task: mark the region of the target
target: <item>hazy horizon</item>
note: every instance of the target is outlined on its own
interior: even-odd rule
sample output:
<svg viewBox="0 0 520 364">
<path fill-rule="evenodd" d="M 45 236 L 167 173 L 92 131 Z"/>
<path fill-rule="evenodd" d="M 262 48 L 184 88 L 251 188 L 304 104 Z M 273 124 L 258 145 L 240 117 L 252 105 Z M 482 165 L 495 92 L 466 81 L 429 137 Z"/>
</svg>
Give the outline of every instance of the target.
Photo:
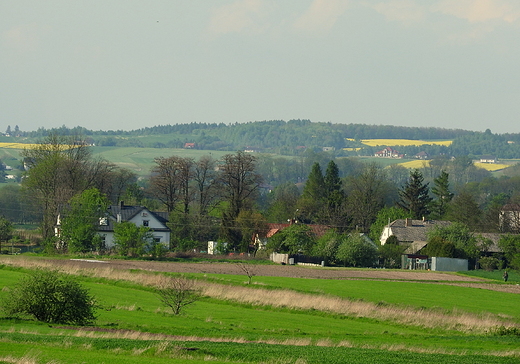
<svg viewBox="0 0 520 364">
<path fill-rule="evenodd" d="M 133 0 L 119 0 L 80 2 L 60 0 L 5 0 L 0 3 L 0 109 L 0 130 L 18 125 L 21 130 L 30 131 L 45 128 L 82 126 L 91 130 L 133 130 L 148 126 L 191 123 L 229 123 L 270 120 L 308 119 L 313 122 L 430 127 L 483 131 L 487 129 L 499 134 L 520 132 L 520 76 L 520 2 L 509 0 L 288 0 L 283 2 L 272 0 L 159 0 L 149 3 Z"/>
</svg>

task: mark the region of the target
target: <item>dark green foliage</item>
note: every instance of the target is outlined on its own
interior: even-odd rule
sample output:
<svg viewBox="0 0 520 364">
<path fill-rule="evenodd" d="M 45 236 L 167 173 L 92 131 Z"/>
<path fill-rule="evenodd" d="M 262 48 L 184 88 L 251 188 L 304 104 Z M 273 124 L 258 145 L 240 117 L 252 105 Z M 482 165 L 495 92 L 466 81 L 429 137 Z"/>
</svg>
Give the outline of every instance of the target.
<svg viewBox="0 0 520 364">
<path fill-rule="evenodd" d="M 445 215 L 447 211 L 447 207 L 449 203 L 452 199 L 454 195 L 450 190 L 449 185 L 449 175 L 446 171 L 442 170 L 440 175 L 434 179 L 434 185 L 431 190 L 434 195 L 435 195 L 435 199 L 431 203 L 431 208 L 432 218 L 437 219 L 441 219 Z"/>
<path fill-rule="evenodd" d="M 448 206 L 447 218 L 451 221 L 458 222 L 466 225 L 473 231 L 480 231 L 480 224 L 481 211 L 474 195 L 466 191 L 464 191 L 455 196 Z"/>
<path fill-rule="evenodd" d="M 376 246 L 361 235 L 357 233 L 352 233 L 346 237 L 338 248 L 336 256 L 337 260 L 341 262 L 346 266 L 363 267 L 371 267 L 376 263 L 378 254 Z"/>
<path fill-rule="evenodd" d="M 396 236 L 394 235 L 392 235 L 388 237 L 385 243 L 385 245 L 399 245 L 399 242 Z"/>
<path fill-rule="evenodd" d="M 501 326 L 496 328 L 496 329 L 492 331 L 492 334 L 498 336 L 515 336 L 520 337 L 520 328 L 516 327 L 509 327 Z"/>
<path fill-rule="evenodd" d="M 385 172 L 378 164 L 372 163 L 365 166 L 362 171 L 356 175 L 347 177 L 346 182 L 347 196 L 347 202 L 349 210 L 352 216 L 352 223 L 358 231 L 368 233 L 370 229 L 371 224 L 376 221 L 378 213 L 385 203 L 385 197 L 388 195 L 390 188 Z"/>
<path fill-rule="evenodd" d="M 466 225 L 459 223 L 454 223 L 445 227 L 436 227 L 428 232 L 428 242 L 434 242 L 434 246 L 442 244 L 453 244 L 454 248 L 452 256 L 454 258 L 460 258 L 464 259 L 471 258 L 477 258 L 480 254 L 481 247 L 480 247 L 476 238 Z M 448 253 L 452 250 L 448 245 L 443 248 L 434 248 Z"/>
<path fill-rule="evenodd" d="M 143 226 L 138 226 L 131 222 L 127 221 L 124 221 L 120 223 L 116 223 L 114 227 L 114 242 L 120 255 L 139 256 L 152 249 L 153 247 L 153 235 L 149 227 Z"/>
<path fill-rule="evenodd" d="M 21 279 L 17 286 L 11 289 L 8 296 L 3 303 L 3 308 L 6 313 L 10 315 L 28 315 L 33 317 L 42 322 L 63 324 L 86 325 L 95 322 L 95 301 L 88 291 L 79 284 L 72 276 L 63 274 L 56 270 L 38 269 L 27 276 Z"/>
<path fill-rule="evenodd" d="M 338 167 L 332 159 L 328 164 L 325 174 L 324 178 L 324 182 L 325 192 L 327 200 L 327 204 L 329 208 L 334 208 L 338 206 L 342 203 L 344 198 L 344 194 L 342 190 L 342 182 L 339 176 L 339 171 Z"/>
<path fill-rule="evenodd" d="M 385 268 L 401 268 L 401 256 L 404 252 L 406 250 L 406 246 L 402 246 L 392 240 L 397 240 L 394 236 L 390 236 L 384 245 L 379 246 L 378 253 L 379 251 L 380 265 Z M 393 237 L 394 239 L 390 239 Z"/>
<path fill-rule="evenodd" d="M 97 232 L 97 227 L 99 227 L 100 219 L 105 215 L 108 205 L 108 201 L 106 197 L 99 192 L 96 188 L 92 188 L 74 196 L 69 202 L 68 208 L 64 212 L 61 219 L 61 225 L 60 238 L 63 243 L 63 248 L 68 249 L 69 252 L 76 253 L 76 252 L 83 253 L 104 248 L 100 246 L 101 240 Z"/>
<path fill-rule="evenodd" d="M 35 206 L 34 202 L 26 198 L 23 194 L 21 188 L 18 184 L 9 184 L 0 188 L 0 214 L 12 222 L 16 223 L 28 221 L 37 221 L 37 216 L 39 215 L 38 210 Z"/>
<path fill-rule="evenodd" d="M 317 242 L 314 246 L 312 250 L 312 255 L 321 258 L 325 261 L 327 265 L 334 264 L 336 263 L 337 259 L 336 257 L 338 248 L 343 240 L 346 239 L 344 235 L 337 232 L 336 230 L 330 229 L 324 235 L 319 238 Z"/>
<path fill-rule="evenodd" d="M 509 266 L 515 269 L 520 270 L 520 236 L 509 234 L 501 237 L 498 243 L 499 247 L 501 247 L 507 260 Z"/>
<path fill-rule="evenodd" d="M 401 268 L 401 256 L 404 252 L 406 250 L 406 246 L 400 245 L 398 240 L 395 235 L 390 235 L 387 239 L 384 245 L 380 245 L 378 249 L 380 261 L 380 265 L 385 268 Z"/>
<path fill-rule="evenodd" d="M 8 220 L 1 216 L 0 217 L 0 255 L 2 250 L 1 248 L 2 244 L 2 243 L 6 243 L 8 240 L 12 238 L 13 228 L 13 227 L 12 223 Z"/>
<path fill-rule="evenodd" d="M 500 262 L 496 257 L 481 257 L 478 262 L 481 268 L 487 271 L 493 271 L 499 268 Z"/>
<path fill-rule="evenodd" d="M 300 193 L 296 185 L 291 182 L 287 182 L 276 187 L 273 191 L 269 193 L 268 198 L 269 207 L 267 213 L 267 217 L 271 223 L 284 223 L 288 220 L 292 219 L 296 217 L 296 204 L 299 197 Z"/>
<path fill-rule="evenodd" d="M 304 224 L 293 224 L 271 237 L 268 242 L 267 247 L 269 250 L 281 253 L 296 254 L 303 254 L 307 255 L 310 254 L 315 243 L 316 239 L 310 227 Z"/>
<path fill-rule="evenodd" d="M 410 172 L 410 178 L 399 192 L 400 199 L 398 203 L 398 206 L 411 213 L 414 219 L 421 219 L 424 217 L 428 216 L 429 212 L 428 205 L 432 199 L 429 196 L 429 190 L 428 183 L 423 183 L 424 178 L 419 170 L 416 169 Z"/>
<path fill-rule="evenodd" d="M 446 240 L 439 236 L 435 236 L 428 240 L 428 245 L 420 252 L 423 254 L 434 257 L 446 257 L 451 258 L 455 257 L 455 247 L 454 243 Z"/>
<path fill-rule="evenodd" d="M 297 204 L 299 211 L 298 218 L 306 223 L 314 223 L 319 222 L 322 213 L 326 205 L 326 192 L 324 179 L 321 168 L 319 163 L 315 162 L 313 165 L 306 182 L 301 196 Z"/>
</svg>

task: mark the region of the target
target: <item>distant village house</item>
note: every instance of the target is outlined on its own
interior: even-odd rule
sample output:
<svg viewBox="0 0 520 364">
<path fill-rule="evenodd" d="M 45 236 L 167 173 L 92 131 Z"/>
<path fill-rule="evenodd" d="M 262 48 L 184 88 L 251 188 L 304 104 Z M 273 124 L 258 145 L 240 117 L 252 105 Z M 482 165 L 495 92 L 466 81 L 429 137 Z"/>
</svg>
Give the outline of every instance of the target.
<svg viewBox="0 0 520 364">
<path fill-rule="evenodd" d="M 387 147 L 382 150 L 374 154 L 375 157 L 386 158 L 402 158 L 405 156 L 402 154 L 390 147 Z"/>
</svg>

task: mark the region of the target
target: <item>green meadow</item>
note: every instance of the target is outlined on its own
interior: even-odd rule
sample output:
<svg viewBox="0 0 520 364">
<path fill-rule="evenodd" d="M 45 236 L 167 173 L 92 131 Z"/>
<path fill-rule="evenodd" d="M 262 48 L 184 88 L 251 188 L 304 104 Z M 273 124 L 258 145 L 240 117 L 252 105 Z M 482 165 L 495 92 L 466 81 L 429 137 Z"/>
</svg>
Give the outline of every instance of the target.
<svg viewBox="0 0 520 364">
<path fill-rule="evenodd" d="M 205 155 L 211 156 L 215 159 L 219 159 L 224 155 L 232 152 L 186 149 L 164 148 L 149 148 L 127 147 L 92 147 L 93 155 L 101 157 L 115 164 L 120 167 L 129 169 L 140 176 L 144 176 L 149 175 L 151 169 L 154 165 L 154 158 L 163 157 L 167 158 L 174 155 L 185 158 L 191 158 L 198 159 Z"/>
<path fill-rule="evenodd" d="M 141 271 L 127 271 L 122 274 L 109 271 L 72 271 L 99 301 L 98 318 L 95 326 L 82 328 L 43 324 L 27 318 L 14 318 L 0 314 L 0 363 L 204 363 L 416 363 L 516 363 L 520 361 L 520 295 L 483 289 L 440 284 L 436 282 L 405 282 L 366 280 L 335 280 L 268 277 L 254 277 L 251 285 L 244 284 L 246 277 L 240 275 L 190 274 L 202 289 L 203 297 L 177 317 L 161 305 L 151 286 L 163 274 Z M 30 268 L 16 267 L 10 263 L 0 268 L 0 300 Z M 347 309 L 354 305 L 358 308 L 357 314 Z M 324 307 L 324 302 L 335 302 Z"/>
</svg>

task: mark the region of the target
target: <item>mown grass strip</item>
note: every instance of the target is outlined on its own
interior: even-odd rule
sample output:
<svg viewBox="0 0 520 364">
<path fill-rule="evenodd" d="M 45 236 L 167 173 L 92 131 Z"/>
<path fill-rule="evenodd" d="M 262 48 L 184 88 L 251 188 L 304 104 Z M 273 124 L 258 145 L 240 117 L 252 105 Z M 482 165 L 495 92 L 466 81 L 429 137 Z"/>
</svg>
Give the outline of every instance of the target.
<svg viewBox="0 0 520 364">
<path fill-rule="evenodd" d="M 70 338 L 28 337 L 28 335 L 14 335 L 10 338 L 0 338 L 0 358 L 6 354 L 19 357 L 32 353 L 38 359 L 37 363 L 46 363 L 52 360 L 62 363 L 96 363 L 161 363 L 165 362 L 178 363 L 200 363 L 204 360 L 214 363 L 228 362 L 237 363 L 304 363 L 308 364 L 333 363 L 411 363 L 424 362 L 428 363 L 491 364 L 513 363 L 519 357 L 485 355 L 469 353 L 455 355 L 440 349 L 423 348 L 420 342 L 416 343 L 415 351 L 403 350 L 404 348 L 397 345 L 389 345 L 386 350 L 367 348 L 352 348 L 346 343 L 337 347 L 269 344 L 265 343 L 222 343 L 208 342 L 156 341 L 145 342 L 127 339 L 114 339 Z"/>
</svg>

